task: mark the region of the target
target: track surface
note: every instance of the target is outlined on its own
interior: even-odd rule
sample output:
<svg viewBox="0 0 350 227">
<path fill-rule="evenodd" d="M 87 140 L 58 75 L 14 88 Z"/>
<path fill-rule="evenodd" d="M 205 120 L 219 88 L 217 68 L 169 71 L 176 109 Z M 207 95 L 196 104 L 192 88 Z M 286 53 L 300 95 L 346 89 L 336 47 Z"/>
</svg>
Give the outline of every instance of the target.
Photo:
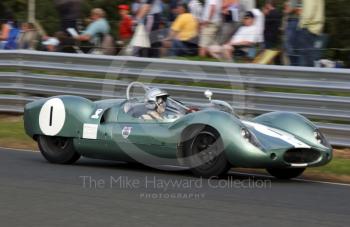
<svg viewBox="0 0 350 227">
<path fill-rule="evenodd" d="M 198 179 L 194 178 L 187 172 L 164 172 L 145 167 L 112 162 L 93 160 L 83 158 L 77 164 L 70 166 L 48 164 L 39 153 L 0 149 L 0 226 L 182 226 L 280 226 L 284 227 L 293 226 L 333 226 L 346 227 L 350 222 L 350 187 L 345 186 L 293 181 L 276 181 L 269 178 L 230 174 L 224 180 L 202 180 L 202 186 L 198 183 Z M 155 178 L 157 182 L 181 182 L 181 186 L 170 186 L 166 189 L 164 185 L 155 186 L 152 182 Z M 188 187 L 184 183 L 196 180 L 198 184 Z M 175 195 L 182 198 L 161 198 Z M 134 185 L 128 185 L 126 181 L 133 181 Z M 214 188 L 222 183 L 222 189 Z M 233 185 L 226 186 L 230 182 L 237 182 Z M 101 181 L 98 186 L 94 180 Z"/>
</svg>

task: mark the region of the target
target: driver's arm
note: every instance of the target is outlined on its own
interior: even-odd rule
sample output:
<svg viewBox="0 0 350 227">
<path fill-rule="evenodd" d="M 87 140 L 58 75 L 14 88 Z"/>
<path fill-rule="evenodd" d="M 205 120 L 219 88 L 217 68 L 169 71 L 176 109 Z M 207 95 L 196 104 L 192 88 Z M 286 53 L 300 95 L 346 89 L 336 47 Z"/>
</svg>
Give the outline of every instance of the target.
<svg viewBox="0 0 350 227">
<path fill-rule="evenodd" d="M 153 120 L 153 119 L 150 115 L 146 114 L 145 114 L 140 117 L 139 118 L 139 119 L 144 120 Z"/>
</svg>

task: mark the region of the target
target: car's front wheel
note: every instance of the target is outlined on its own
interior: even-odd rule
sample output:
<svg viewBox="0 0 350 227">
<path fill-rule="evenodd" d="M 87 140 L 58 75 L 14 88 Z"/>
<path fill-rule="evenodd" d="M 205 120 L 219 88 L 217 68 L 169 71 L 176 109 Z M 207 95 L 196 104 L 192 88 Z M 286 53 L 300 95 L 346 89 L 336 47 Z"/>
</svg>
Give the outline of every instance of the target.
<svg viewBox="0 0 350 227">
<path fill-rule="evenodd" d="M 230 165 L 225 155 L 224 150 L 224 146 L 219 134 L 214 130 L 210 128 L 205 128 L 198 132 L 198 131 L 193 135 L 189 141 L 185 142 L 184 146 L 185 150 L 186 161 L 194 175 L 201 177 L 206 177 L 219 176 L 226 173 L 229 169 Z"/>
<path fill-rule="evenodd" d="M 52 163 L 63 164 L 71 164 L 75 162 L 80 158 L 80 154 L 76 152 L 75 148 L 74 148 L 72 139 L 70 138 L 61 137 L 39 136 L 38 139 L 38 145 L 40 150 L 42 154 L 48 161 Z"/>
<path fill-rule="evenodd" d="M 268 173 L 278 179 L 288 179 L 295 178 L 301 175 L 305 170 L 305 168 L 286 168 L 284 169 L 272 168 L 270 169 L 266 169 Z"/>
</svg>

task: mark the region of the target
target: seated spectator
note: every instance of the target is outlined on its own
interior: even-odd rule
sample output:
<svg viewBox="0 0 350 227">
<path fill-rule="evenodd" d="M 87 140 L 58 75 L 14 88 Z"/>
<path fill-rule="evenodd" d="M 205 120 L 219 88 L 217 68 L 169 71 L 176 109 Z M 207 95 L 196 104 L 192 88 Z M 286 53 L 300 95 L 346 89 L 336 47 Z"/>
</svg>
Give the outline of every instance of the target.
<svg viewBox="0 0 350 227">
<path fill-rule="evenodd" d="M 55 37 L 47 37 L 43 39 L 45 40 L 41 42 L 43 43 L 41 43 L 44 51 L 53 52 L 59 51 L 58 50 L 58 46 L 60 45 L 60 41 Z"/>
<path fill-rule="evenodd" d="M 110 26 L 105 18 L 106 15 L 104 10 L 99 8 L 96 8 L 91 11 L 91 19 L 92 21 L 87 28 L 83 33 L 84 34 L 74 37 L 74 38 L 82 42 L 82 51 L 86 53 L 90 51 L 92 48 L 100 46 L 101 41 L 102 43 L 103 36 L 109 34 L 110 30 Z"/>
<path fill-rule="evenodd" d="M 34 24 L 30 23 L 22 23 L 21 28 L 21 32 L 18 39 L 18 48 L 21 49 L 28 49 L 35 50 L 37 46 L 38 43 L 39 35 L 34 26 Z"/>
<path fill-rule="evenodd" d="M 275 5 L 274 0 L 267 0 L 263 8 L 263 12 L 265 16 L 265 27 L 264 32 L 265 48 L 267 49 L 271 49 L 276 48 L 279 43 L 281 22 L 282 22 L 282 15 L 275 7 Z"/>
<path fill-rule="evenodd" d="M 124 43 L 130 39 L 131 39 L 133 33 L 132 29 L 133 23 L 131 16 L 127 13 L 129 13 L 129 6 L 127 5 L 119 5 L 118 7 L 121 20 L 119 24 L 119 39 Z"/>
<path fill-rule="evenodd" d="M 237 32 L 232 37 L 231 41 L 221 46 L 217 45 L 214 45 L 209 48 L 210 54 L 214 57 L 218 59 L 228 61 L 232 61 L 233 59 L 233 52 L 235 48 L 242 47 L 249 47 L 253 46 L 258 42 L 259 36 L 256 30 L 255 22 L 255 18 L 254 14 L 250 11 L 248 11 L 245 15 L 243 21 L 243 26 L 239 28 Z"/>
<path fill-rule="evenodd" d="M 82 53 L 78 48 L 74 39 L 74 38 L 71 37 L 66 34 L 68 33 L 61 31 L 57 31 L 54 36 L 59 42 L 59 43 L 56 48 L 55 48 L 57 52 L 70 53 Z"/>
<path fill-rule="evenodd" d="M 1 43 L 0 44 L 0 49 L 4 49 L 8 50 L 17 49 L 17 39 L 20 33 L 20 29 L 18 27 L 17 21 L 13 20 L 9 20 L 6 24 L 3 24 L 0 39 Z"/>
<path fill-rule="evenodd" d="M 167 38 L 165 38 L 163 43 L 163 47 L 168 48 L 170 47 L 170 56 L 181 56 L 194 54 L 197 52 L 195 46 L 196 48 L 196 39 L 198 35 L 198 23 L 196 18 L 190 13 L 189 13 L 187 4 L 182 4 L 178 6 L 176 11 L 178 15 L 173 23 L 172 23 L 170 32 Z"/>
</svg>

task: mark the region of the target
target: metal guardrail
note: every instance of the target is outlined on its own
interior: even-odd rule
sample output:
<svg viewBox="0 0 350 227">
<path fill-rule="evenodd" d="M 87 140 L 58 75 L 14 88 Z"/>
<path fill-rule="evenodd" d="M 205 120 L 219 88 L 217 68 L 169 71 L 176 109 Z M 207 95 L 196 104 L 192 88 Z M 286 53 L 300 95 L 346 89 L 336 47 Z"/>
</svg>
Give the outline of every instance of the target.
<svg viewBox="0 0 350 227">
<path fill-rule="evenodd" d="M 323 69 L 296 67 L 256 65 L 248 64 L 236 64 L 212 62 L 199 62 L 164 59 L 150 59 L 120 56 L 105 56 L 53 53 L 25 51 L 0 51 L 0 95 L 0 112 L 22 113 L 24 104 L 37 98 L 63 94 L 72 94 L 94 99 L 125 97 L 125 90 L 128 83 L 135 80 L 148 81 L 168 90 L 174 96 L 191 103 L 204 102 L 203 92 L 210 86 L 214 93 L 214 98 L 225 100 L 234 106 L 238 113 L 245 115 L 255 115 L 272 111 L 290 111 L 300 113 L 319 122 L 331 122 L 329 123 L 317 123 L 330 139 L 333 145 L 344 146 L 350 146 L 350 77 L 350 70 L 344 69 Z M 335 120 L 343 124 L 334 124 Z"/>
</svg>

